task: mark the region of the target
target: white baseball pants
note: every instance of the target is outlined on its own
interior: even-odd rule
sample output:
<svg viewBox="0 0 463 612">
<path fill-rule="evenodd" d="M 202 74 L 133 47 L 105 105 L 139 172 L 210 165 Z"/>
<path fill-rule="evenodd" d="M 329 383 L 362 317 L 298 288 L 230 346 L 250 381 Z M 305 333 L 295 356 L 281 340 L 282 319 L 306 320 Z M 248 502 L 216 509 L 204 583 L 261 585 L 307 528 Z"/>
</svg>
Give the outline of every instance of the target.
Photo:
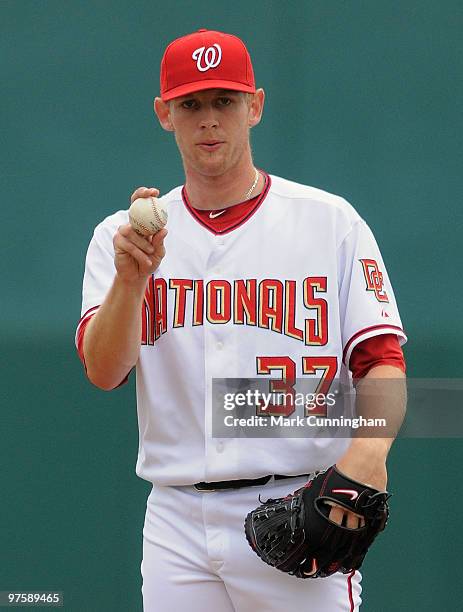
<svg viewBox="0 0 463 612">
<path fill-rule="evenodd" d="M 144 612 L 172 612 L 176 610 L 223 612 L 280 612 L 284 610 L 343 612 L 358 610 L 361 602 L 361 576 L 358 571 L 349 575 L 339 573 L 327 578 L 303 580 L 286 574 L 264 563 L 249 546 L 244 533 L 244 519 L 248 512 L 259 505 L 258 494 L 264 499 L 282 497 L 303 485 L 306 477 L 274 481 L 273 477 L 267 485 L 215 492 L 199 492 L 193 486 L 167 487 L 154 485 L 148 498 L 143 533 L 142 589 Z"/>
</svg>

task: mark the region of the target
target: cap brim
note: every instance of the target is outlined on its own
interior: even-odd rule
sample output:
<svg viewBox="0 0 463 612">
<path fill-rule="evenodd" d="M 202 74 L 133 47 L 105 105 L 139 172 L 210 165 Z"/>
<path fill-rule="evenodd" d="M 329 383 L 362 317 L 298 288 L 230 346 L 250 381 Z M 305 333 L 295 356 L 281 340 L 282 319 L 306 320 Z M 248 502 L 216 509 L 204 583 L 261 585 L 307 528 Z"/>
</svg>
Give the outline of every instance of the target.
<svg viewBox="0 0 463 612">
<path fill-rule="evenodd" d="M 161 99 L 166 102 L 172 99 L 203 90 L 214 89 L 226 89 L 236 91 L 240 91 L 248 93 L 256 93 L 256 87 L 237 82 L 220 79 L 215 80 L 205 80 L 184 84 L 161 94 Z"/>
</svg>

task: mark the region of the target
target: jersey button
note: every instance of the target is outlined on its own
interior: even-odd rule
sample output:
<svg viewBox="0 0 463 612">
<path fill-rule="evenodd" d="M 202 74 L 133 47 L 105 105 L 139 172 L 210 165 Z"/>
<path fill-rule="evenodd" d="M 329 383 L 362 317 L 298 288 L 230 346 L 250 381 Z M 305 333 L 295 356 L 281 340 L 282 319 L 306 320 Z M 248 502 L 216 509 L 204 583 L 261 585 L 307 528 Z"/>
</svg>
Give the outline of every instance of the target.
<svg viewBox="0 0 463 612">
<path fill-rule="evenodd" d="M 218 341 L 216 345 L 216 346 L 218 350 L 222 350 L 224 345 L 222 341 Z"/>
<path fill-rule="evenodd" d="M 216 446 L 217 450 L 218 453 L 222 453 L 224 450 L 224 442 L 220 441 L 219 441 Z"/>
</svg>

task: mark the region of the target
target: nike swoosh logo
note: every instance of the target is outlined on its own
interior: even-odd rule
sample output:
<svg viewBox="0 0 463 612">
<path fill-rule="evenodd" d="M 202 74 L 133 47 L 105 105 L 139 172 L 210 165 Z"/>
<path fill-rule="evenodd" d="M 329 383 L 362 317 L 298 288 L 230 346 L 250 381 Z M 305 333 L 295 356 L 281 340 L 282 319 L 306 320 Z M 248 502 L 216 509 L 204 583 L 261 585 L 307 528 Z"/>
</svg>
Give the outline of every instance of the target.
<svg viewBox="0 0 463 612">
<path fill-rule="evenodd" d="M 354 501 L 358 496 L 358 492 L 354 490 L 344 489 L 333 489 L 332 492 L 333 493 L 345 494 L 350 496 L 351 501 Z"/>
<path fill-rule="evenodd" d="M 211 220 L 221 215 L 222 214 L 227 210 L 225 209 L 216 213 L 210 212 L 209 216 Z"/>
</svg>

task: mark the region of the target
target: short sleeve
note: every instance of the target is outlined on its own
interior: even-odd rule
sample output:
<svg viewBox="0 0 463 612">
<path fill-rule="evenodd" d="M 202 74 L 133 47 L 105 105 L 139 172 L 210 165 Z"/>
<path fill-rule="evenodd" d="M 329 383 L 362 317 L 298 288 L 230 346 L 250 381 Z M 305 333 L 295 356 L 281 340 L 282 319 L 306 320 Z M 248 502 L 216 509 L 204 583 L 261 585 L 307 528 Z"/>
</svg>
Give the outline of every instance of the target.
<svg viewBox="0 0 463 612">
<path fill-rule="evenodd" d="M 357 219 L 338 249 L 338 282 L 342 340 L 343 344 L 343 360 L 348 368 L 352 351 L 360 341 L 382 334 L 396 333 L 401 346 L 405 343 L 407 338 L 404 332 L 392 286 L 390 281 L 378 246 L 372 232 L 363 219 Z"/>
<path fill-rule="evenodd" d="M 76 346 L 80 326 L 93 315 L 104 300 L 112 285 L 116 272 L 114 261 L 114 252 L 112 242 L 112 236 L 107 228 L 103 228 L 101 225 L 96 228 L 88 248 L 86 258 L 82 292 L 81 316 L 76 333 Z"/>
</svg>

